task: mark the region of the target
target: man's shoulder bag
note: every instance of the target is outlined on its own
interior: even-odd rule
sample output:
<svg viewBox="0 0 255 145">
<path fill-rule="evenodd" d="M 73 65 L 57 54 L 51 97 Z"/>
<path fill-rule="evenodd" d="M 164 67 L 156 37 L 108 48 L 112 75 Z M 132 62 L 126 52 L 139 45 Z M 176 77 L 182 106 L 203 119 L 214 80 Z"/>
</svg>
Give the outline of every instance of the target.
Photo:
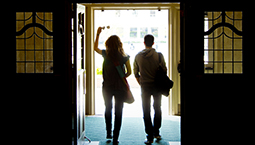
<svg viewBox="0 0 255 145">
<path fill-rule="evenodd" d="M 161 62 L 161 55 L 162 54 L 158 53 L 159 59 L 159 66 L 157 71 L 156 72 L 155 81 L 155 85 L 159 92 L 163 95 L 167 97 L 169 96 L 170 89 L 173 87 L 174 82 L 171 80 L 170 79 L 167 75 L 167 74 L 163 68 L 162 69 Z"/>
</svg>

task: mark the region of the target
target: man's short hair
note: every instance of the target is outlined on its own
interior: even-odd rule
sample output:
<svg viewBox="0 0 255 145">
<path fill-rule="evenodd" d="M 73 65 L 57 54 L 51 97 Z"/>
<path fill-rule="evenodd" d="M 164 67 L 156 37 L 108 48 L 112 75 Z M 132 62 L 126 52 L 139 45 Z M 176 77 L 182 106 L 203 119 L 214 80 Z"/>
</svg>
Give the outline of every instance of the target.
<svg viewBox="0 0 255 145">
<path fill-rule="evenodd" d="M 152 47 L 152 46 L 154 42 L 154 36 L 149 34 L 145 36 L 144 39 L 145 45 L 148 47 Z"/>
</svg>

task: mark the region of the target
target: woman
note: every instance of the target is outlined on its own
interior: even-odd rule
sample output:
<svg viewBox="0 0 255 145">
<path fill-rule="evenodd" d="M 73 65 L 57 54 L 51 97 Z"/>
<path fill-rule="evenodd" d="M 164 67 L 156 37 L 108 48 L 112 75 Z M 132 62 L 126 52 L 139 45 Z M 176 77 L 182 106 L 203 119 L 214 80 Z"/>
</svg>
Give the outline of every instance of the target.
<svg viewBox="0 0 255 145">
<path fill-rule="evenodd" d="M 106 138 L 108 139 L 112 139 L 111 128 L 112 130 L 112 99 L 114 95 L 115 101 L 115 119 L 113 135 L 113 144 L 118 144 L 118 139 L 121 126 L 122 118 L 122 114 L 124 98 L 125 94 L 127 90 L 126 86 L 123 82 L 114 64 L 118 64 L 122 67 L 126 77 L 127 77 L 131 74 L 131 70 L 129 58 L 124 52 L 123 48 L 122 47 L 122 42 L 121 42 L 119 37 L 115 35 L 110 36 L 105 43 L 106 49 L 107 50 L 102 50 L 98 48 L 98 46 L 99 36 L 102 30 L 102 27 L 98 27 L 96 39 L 94 43 L 94 49 L 97 53 L 102 55 L 104 57 L 103 68 L 103 95 L 105 103 L 105 119 L 107 135 Z"/>
</svg>

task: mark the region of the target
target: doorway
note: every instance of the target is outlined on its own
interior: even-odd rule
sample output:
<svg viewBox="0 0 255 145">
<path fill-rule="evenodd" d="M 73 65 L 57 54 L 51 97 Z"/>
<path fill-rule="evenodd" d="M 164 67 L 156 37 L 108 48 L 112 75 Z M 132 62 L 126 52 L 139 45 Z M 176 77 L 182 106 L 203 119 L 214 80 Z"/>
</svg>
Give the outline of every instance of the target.
<svg viewBox="0 0 255 145">
<path fill-rule="evenodd" d="M 84 18 L 85 27 L 83 27 L 85 32 L 84 40 L 83 44 L 85 45 L 85 60 L 86 71 L 84 76 L 85 88 L 85 111 L 86 115 L 96 115 L 103 116 L 104 108 L 104 103 L 102 93 L 102 67 L 103 57 L 93 52 L 93 45 L 95 38 L 95 33 L 98 26 L 106 26 L 100 36 L 99 48 L 104 49 L 104 41 L 111 35 L 116 34 L 120 37 L 124 47 L 125 52 L 130 56 L 131 65 L 132 67 L 135 55 L 144 48 L 143 41 L 143 37 L 147 34 L 153 34 L 155 38 L 154 48 L 159 52 L 163 53 L 168 70 L 168 74 L 175 84 L 168 97 L 162 97 L 162 108 L 164 116 L 173 115 L 180 115 L 180 92 L 180 77 L 177 70 L 178 63 L 180 59 L 180 19 L 179 17 L 180 3 L 170 3 L 126 4 L 116 4 L 81 4 L 86 7 L 84 9 Z M 123 117 L 136 117 L 142 119 L 141 95 L 140 87 L 136 81 L 133 74 L 128 79 L 130 85 L 136 100 L 132 105 L 126 104 L 123 110 Z M 154 20 L 152 24 L 142 23 L 141 18 L 146 15 L 148 19 L 152 19 Z M 176 129 L 177 137 L 176 141 L 180 141 L 180 128 L 177 124 Z M 176 118 L 165 118 L 168 120 L 176 120 L 180 126 L 180 116 Z M 130 25 L 123 27 L 121 24 L 125 22 Z M 96 21 L 100 17 L 105 20 L 101 22 Z M 132 18 L 125 20 L 122 18 L 127 18 L 127 14 Z M 86 132 L 86 134 L 89 138 L 92 136 Z M 111 21 L 115 21 L 113 24 L 109 23 Z M 106 29 L 108 25 L 111 29 Z M 85 119 L 85 122 L 89 123 L 89 121 Z M 85 127 L 94 125 L 89 124 Z M 115 22 L 118 18 L 119 22 Z M 113 20 L 110 19 L 114 16 Z M 139 12 L 141 16 L 139 18 Z M 135 21 L 141 21 L 140 23 Z M 76 27 L 80 29 L 80 26 Z M 139 112 L 136 114 L 133 112 Z M 93 130 L 91 133 L 95 133 Z"/>
<path fill-rule="evenodd" d="M 162 97 L 162 110 L 165 110 L 163 115 L 180 115 L 180 77 L 177 68 L 180 57 L 180 24 L 179 11 L 180 7 L 178 3 L 170 3 L 166 4 L 148 4 L 144 5 L 138 4 L 114 4 L 114 6 L 110 4 L 84 4 L 86 7 L 87 13 L 91 15 L 87 20 L 91 21 L 90 25 L 93 31 L 89 34 L 87 32 L 87 38 L 90 34 L 92 45 L 89 47 L 92 47 L 97 28 L 100 26 L 105 28 L 100 36 L 99 45 L 100 49 L 105 49 L 104 43 L 109 36 L 116 34 L 121 38 L 125 52 L 130 56 L 131 66 L 133 66 L 134 57 L 140 50 L 144 49 L 143 40 L 144 35 L 149 34 L 153 34 L 155 37 L 155 42 L 154 47 L 158 52 L 162 52 L 164 56 L 168 70 L 168 74 L 175 83 L 174 87 L 171 91 L 169 97 Z M 93 92 L 87 96 L 95 97 L 89 100 L 94 100 L 92 105 L 88 105 L 95 110 L 88 115 L 102 115 L 104 111 L 104 103 L 102 95 L 102 67 L 103 57 L 97 54 L 94 54 L 92 63 L 90 64 L 94 70 L 92 80 L 94 83 L 94 87 Z M 124 106 L 128 109 L 124 109 L 124 115 L 131 116 L 141 116 L 142 111 L 141 106 L 140 87 L 136 81 L 133 74 L 128 79 L 131 88 L 136 100 L 134 104 Z M 133 114 L 135 108 L 140 110 L 141 114 Z M 106 28 L 110 25 L 110 29 Z M 130 110 L 126 113 L 125 110 Z M 145 23 L 148 21 L 152 23 Z"/>
<path fill-rule="evenodd" d="M 163 54 L 166 61 L 166 66 L 169 66 L 169 48 L 168 44 L 169 38 L 168 33 L 168 18 L 169 12 L 167 9 L 161 10 L 134 10 L 94 10 L 94 35 L 96 32 L 98 27 L 105 27 L 100 36 L 99 43 L 99 49 L 106 49 L 104 44 L 108 37 L 112 35 L 118 35 L 122 41 L 124 50 L 130 57 L 131 68 L 133 72 L 133 64 L 135 57 L 135 55 L 145 48 L 143 43 L 143 39 L 146 34 L 153 34 L 155 38 L 155 43 L 153 47 L 157 52 L 161 52 Z M 104 101 L 102 95 L 102 67 L 103 57 L 96 53 L 95 56 L 95 114 L 100 115 L 104 114 Z M 124 105 L 123 114 L 124 118 L 126 116 L 134 117 L 137 116 L 142 117 L 141 96 L 140 86 L 138 84 L 133 74 L 127 78 L 130 85 L 130 87 L 136 101 L 132 105 L 126 104 Z M 162 97 L 162 105 L 163 115 L 169 115 L 169 109 L 168 97 Z"/>
</svg>

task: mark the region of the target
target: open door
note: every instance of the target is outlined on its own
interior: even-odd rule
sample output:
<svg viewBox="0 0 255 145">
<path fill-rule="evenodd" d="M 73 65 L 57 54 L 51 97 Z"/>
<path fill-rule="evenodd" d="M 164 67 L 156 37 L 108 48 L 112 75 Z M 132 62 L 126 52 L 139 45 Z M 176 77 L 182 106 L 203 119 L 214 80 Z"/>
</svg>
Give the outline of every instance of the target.
<svg viewBox="0 0 255 145">
<path fill-rule="evenodd" d="M 236 116 L 244 114 L 249 115 L 241 108 L 246 108 L 247 103 L 250 89 L 247 81 L 252 71 L 249 63 L 252 62 L 249 52 L 249 46 L 252 46 L 252 33 L 248 33 L 253 30 L 249 21 L 252 16 L 251 8 L 247 8 L 246 4 L 232 2 L 228 3 L 208 2 L 207 0 L 206 4 L 190 2 L 182 3 L 181 8 L 181 59 L 182 68 L 181 81 L 182 113 L 182 144 L 188 144 L 192 143 L 199 144 L 215 144 L 216 140 L 221 138 L 220 144 L 243 144 L 247 137 L 240 132 L 245 132 L 245 128 L 241 124 L 246 124 L 242 118 Z"/>
<path fill-rule="evenodd" d="M 74 15 L 75 13 L 73 20 L 73 52 L 74 58 L 73 56 L 74 61 L 73 68 L 74 69 L 73 74 L 74 72 L 73 78 L 74 76 L 75 93 L 76 115 L 75 128 L 77 128 L 76 141 L 80 138 L 84 138 L 85 132 L 85 92 L 86 94 L 85 85 L 85 70 L 86 72 L 85 63 L 85 6 L 79 4 L 75 4 L 73 5 Z"/>
</svg>

